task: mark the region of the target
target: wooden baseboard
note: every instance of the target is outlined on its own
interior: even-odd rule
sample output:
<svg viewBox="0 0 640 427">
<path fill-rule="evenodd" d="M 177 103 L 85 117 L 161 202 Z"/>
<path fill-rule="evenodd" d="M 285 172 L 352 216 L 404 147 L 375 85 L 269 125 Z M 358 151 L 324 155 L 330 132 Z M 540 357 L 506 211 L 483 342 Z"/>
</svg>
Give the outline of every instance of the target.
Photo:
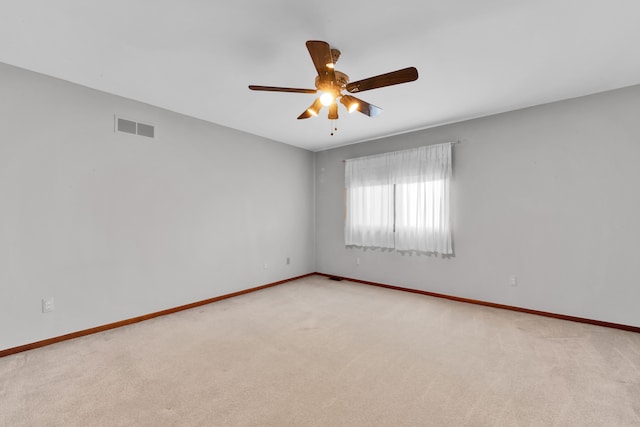
<svg viewBox="0 0 640 427">
<path fill-rule="evenodd" d="M 445 299 L 525 313 L 605 327 L 640 333 L 640 327 L 614 323 L 578 317 L 535 310 L 519 307 L 471 299 L 403 287 L 316 272 L 303 275 L 256 287 L 168 309 L 104 325 L 75 332 L 3 350 L 0 350 L 0 357 L 6 356 L 76 338 L 109 330 L 193 308 L 230 298 L 264 289 L 306 277 L 317 275 L 369 285 Z"/>
<path fill-rule="evenodd" d="M 60 342 L 125 326 L 154 318 L 205 305 L 222 300 L 253 292 L 310 276 L 315 275 L 315 272 L 303 275 L 268 284 L 212 298 L 168 309 L 124 320 L 55 337 L 11 348 L 0 351 L 0 357 L 2 357 L 21 352 L 54 344 Z"/>
<path fill-rule="evenodd" d="M 617 329 L 633 332 L 640 333 L 640 327 L 614 323 L 590 319 L 566 315 L 547 312 L 519 307 L 465 298 L 443 294 L 420 290 L 379 283 L 321 273 L 316 274 L 332 278 L 336 278 L 357 283 L 414 293 L 461 302 L 520 312 L 570 321 Z"/>
</svg>

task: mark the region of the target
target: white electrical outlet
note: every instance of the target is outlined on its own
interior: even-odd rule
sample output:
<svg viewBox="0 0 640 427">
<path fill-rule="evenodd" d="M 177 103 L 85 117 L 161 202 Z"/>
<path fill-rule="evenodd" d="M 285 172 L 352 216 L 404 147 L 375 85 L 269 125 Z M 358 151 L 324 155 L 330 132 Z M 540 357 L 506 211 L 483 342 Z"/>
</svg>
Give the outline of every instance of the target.
<svg viewBox="0 0 640 427">
<path fill-rule="evenodd" d="M 265 262 L 263 265 L 264 269 L 268 269 L 268 263 Z"/>
<path fill-rule="evenodd" d="M 54 298 L 52 297 L 48 297 L 50 298 L 46 298 L 42 299 L 42 313 L 49 313 L 54 311 Z"/>
<path fill-rule="evenodd" d="M 513 287 L 519 286 L 518 285 L 518 279 L 516 275 L 511 275 L 509 278 L 509 285 Z"/>
</svg>

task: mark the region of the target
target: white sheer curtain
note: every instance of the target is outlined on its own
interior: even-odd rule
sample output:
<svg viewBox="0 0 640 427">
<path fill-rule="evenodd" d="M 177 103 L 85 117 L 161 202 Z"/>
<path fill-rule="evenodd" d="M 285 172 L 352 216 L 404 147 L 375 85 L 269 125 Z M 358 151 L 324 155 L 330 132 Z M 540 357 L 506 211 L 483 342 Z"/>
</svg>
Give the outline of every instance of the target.
<svg viewBox="0 0 640 427">
<path fill-rule="evenodd" d="M 394 188 L 392 181 L 392 158 L 388 156 L 371 156 L 346 161 L 345 179 L 347 191 L 347 203 L 345 237 L 346 245 L 369 247 L 394 248 L 394 208 L 393 204 Z"/>
<path fill-rule="evenodd" d="M 346 161 L 345 175 L 346 201 L 345 245 L 350 246 L 374 247 L 395 249 L 401 251 L 414 251 L 431 253 L 452 254 L 451 228 L 449 203 L 451 170 L 451 143 L 445 143 L 361 158 Z"/>
<path fill-rule="evenodd" d="M 433 252 L 443 254 L 452 254 L 451 230 L 449 201 L 451 170 L 451 143 L 428 146 L 394 153 L 395 163 L 393 180 L 396 186 L 395 250 L 406 251 Z"/>
</svg>

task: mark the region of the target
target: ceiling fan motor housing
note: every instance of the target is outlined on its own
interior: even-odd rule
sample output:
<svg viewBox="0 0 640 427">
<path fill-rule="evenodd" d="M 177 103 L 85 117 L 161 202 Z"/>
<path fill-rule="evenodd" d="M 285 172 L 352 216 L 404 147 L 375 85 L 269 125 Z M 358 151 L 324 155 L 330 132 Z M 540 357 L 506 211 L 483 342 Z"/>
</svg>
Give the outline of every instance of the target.
<svg viewBox="0 0 640 427">
<path fill-rule="evenodd" d="M 325 92 L 334 93 L 336 97 L 340 96 L 341 92 L 346 86 L 349 82 L 349 76 L 342 72 L 335 70 L 335 81 L 328 81 L 320 78 L 318 75 L 315 80 L 315 85 L 318 90 Z"/>
</svg>

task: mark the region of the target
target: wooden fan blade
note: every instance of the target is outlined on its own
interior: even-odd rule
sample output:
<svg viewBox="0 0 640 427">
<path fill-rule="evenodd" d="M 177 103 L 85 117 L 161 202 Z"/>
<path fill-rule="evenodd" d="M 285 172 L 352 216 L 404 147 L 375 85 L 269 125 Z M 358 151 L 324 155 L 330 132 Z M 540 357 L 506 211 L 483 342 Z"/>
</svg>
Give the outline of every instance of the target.
<svg viewBox="0 0 640 427">
<path fill-rule="evenodd" d="M 381 113 L 382 109 L 381 108 L 357 98 L 353 97 L 358 103 L 358 107 L 357 105 L 356 110 L 370 117 L 374 117 Z"/>
<path fill-rule="evenodd" d="M 328 67 L 328 65 L 333 65 L 333 61 L 329 44 L 323 41 L 310 40 L 305 43 L 321 81 L 335 81 L 335 73 L 333 68 Z"/>
<path fill-rule="evenodd" d="M 301 115 L 296 118 L 299 119 L 306 119 L 314 116 L 308 111 L 310 110 L 306 109 Z"/>
<path fill-rule="evenodd" d="M 248 85 L 249 89 L 259 91 L 265 91 L 286 92 L 312 94 L 318 93 L 316 89 L 303 89 L 299 88 L 277 87 L 270 86 Z"/>
<path fill-rule="evenodd" d="M 370 117 L 374 117 L 381 113 L 382 109 L 374 105 L 368 103 L 362 100 L 350 95 L 342 95 L 340 102 L 346 107 L 349 112 L 358 111 Z"/>
<path fill-rule="evenodd" d="M 409 82 L 417 80 L 418 76 L 417 68 L 413 67 L 407 68 L 361 80 L 347 84 L 345 88 L 348 92 L 355 93 L 387 86 L 395 85 Z"/>
<path fill-rule="evenodd" d="M 319 98 L 317 98 L 312 105 L 303 112 L 297 119 L 305 119 L 317 116 L 319 112 L 322 107 L 322 103 L 321 103 Z"/>
</svg>

